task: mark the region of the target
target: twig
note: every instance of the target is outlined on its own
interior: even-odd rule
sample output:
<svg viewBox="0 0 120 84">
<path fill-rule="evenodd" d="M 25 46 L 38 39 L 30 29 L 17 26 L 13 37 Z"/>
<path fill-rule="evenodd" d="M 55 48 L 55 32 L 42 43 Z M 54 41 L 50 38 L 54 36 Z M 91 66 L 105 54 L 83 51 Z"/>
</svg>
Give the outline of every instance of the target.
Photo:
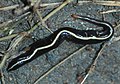
<svg viewBox="0 0 120 84">
<path fill-rule="evenodd" d="M 119 10 L 117 9 L 113 9 L 115 10 L 111 10 L 100 12 L 100 14 L 105 14 L 109 13 L 118 12 L 120 11 L 120 8 Z"/>
<path fill-rule="evenodd" d="M 9 59 L 10 54 L 15 48 L 18 44 L 23 38 L 25 36 L 26 36 L 27 33 L 22 33 L 24 34 L 20 34 L 14 39 L 13 40 L 10 45 L 10 46 L 6 52 L 0 64 L 0 71 L 2 69 L 7 59 L 8 57 Z"/>
<path fill-rule="evenodd" d="M 102 46 L 97 55 L 92 63 L 90 67 L 89 66 L 86 72 L 86 74 L 84 78 L 81 82 L 81 84 L 83 84 L 89 75 L 90 74 L 94 71 L 96 65 L 99 57 L 101 54 L 107 43 L 103 43 L 105 44 L 102 44 Z"/>
<path fill-rule="evenodd" d="M 57 8 L 46 16 L 43 20 L 44 21 L 45 21 L 50 17 L 61 9 L 69 3 L 73 1 L 71 0 L 67 0 L 64 2 Z"/>
<path fill-rule="evenodd" d="M 0 11 L 5 11 L 17 8 L 19 5 L 17 5 L 19 4 L 15 5 L 4 7 L 0 8 Z"/>
<path fill-rule="evenodd" d="M 113 43 L 120 40 L 120 36 L 116 37 L 113 38 L 111 43 Z M 115 28 L 114 26 L 115 31 L 117 31 L 117 30 L 120 26 L 120 24 L 118 24 Z"/>
<path fill-rule="evenodd" d="M 13 34 L 8 36 L 2 37 L 0 38 L 0 42 L 1 41 L 13 38 L 17 36 L 19 34 Z"/>
<path fill-rule="evenodd" d="M 37 13 L 40 19 L 42 25 L 51 33 L 53 33 L 53 31 L 48 28 L 48 27 L 43 20 L 42 16 L 39 11 L 40 10 L 36 10 Z"/>
<path fill-rule="evenodd" d="M 113 43 L 120 40 L 120 36 L 116 37 L 115 36 L 112 42 Z"/>
<path fill-rule="evenodd" d="M 44 8 L 45 7 L 54 6 L 62 4 L 64 2 L 57 2 L 55 3 L 46 3 L 40 4 L 40 7 Z"/>
<path fill-rule="evenodd" d="M 83 47 L 78 50 L 64 59 L 53 67 L 46 72 L 35 81 L 34 84 L 36 84 L 45 77 L 49 74 L 55 69 L 65 62 L 66 61 L 71 58 L 76 54 L 80 52 L 82 50 L 87 47 L 87 45 Z"/>
<path fill-rule="evenodd" d="M 23 19 L 31 13 L 29 12 L 26 13 L 12 20 L 7 21 L 2 23 L 1 25 L 0 23 L 0 28 L 4 29 L 2 28 L 5 27 L 10 24 L 13 23 L 14 23 L 22 19 Z"/>
<path fill-rule="evenodd" d="M 108 6 L 120 6 L 120 1 L 94 1 L 94 4 L 96 4 Z"/>
<path fill-rule="evenodd" d="M 114 29 L 117 30 L 120 26 L 120 22 Z"/>
<path fill-rule="evenodd" d="M 34 8 L 35 6 L 34 10 L 35 8 L 36 12 L 38 15 L 42 25 L 50 32 L 53 33 L 53 31 L 48 28 L 48 27 L 43 20 L 42 16 L 39 10 L 37 9 L 41 0 L 38 0 L 35 5 Z"/>
<path fill-rule="evenodd" d="M 2 71 L 2 69 L 0 73 L 1 73 L 1 84 L 5 84 L 5 80 L 4 75 Z"/>
<path fill-rule="evenodd" d="M 89 75 L 89 73 L 87 73 L 84 78 L 80 84 L 83 84 Z"/>
<path fill-rule="evenodd" d="M 120 6 L 120 1 L 78 1 L 78 4 L 81 5 L 87 3 L 89 3 L 94 2 L 92 3 L 102 5 L 111 6 Z M 50 8 L 52 6 L 57 6 L 61 4 L 63 2 L 58 2 L 54 3 L 44 3 L 39 5 L 41 9 L 42 8 L 46 8 L 44 7 Z M 18 4 L 16 4 L 16 5 L 4 7 L 0 8 L 0 12 L 1 10 L 4 11 L 14 9 L 20 5 Z"/>
<path fill-rule="evenodd" d="M 14 50 L 12 49 L 16 47 L 17 44 L 18 46 L 18 43 L 24 38 L 22 37 L 28 36 L 27 32 L 23 32 L 21 33 L 14 38 L 11 42 L 8 49 L 7 50 L 7 51 Z"/>
<path fill-rule="evenodd" d="M 72 1 L 73 0 L 67 0 L 60 5 L 60 6 L 55 9 L 42 19 L 43 23 L 44 22 L 53 15 L 61 9 L 66 5 Z M 41 22 L 38 22 L 35 26 L 28 31 L 28 33 L 32 32 L 33 31 L 37 28 L 37 26 L 41 24 Z"/>
</svg>

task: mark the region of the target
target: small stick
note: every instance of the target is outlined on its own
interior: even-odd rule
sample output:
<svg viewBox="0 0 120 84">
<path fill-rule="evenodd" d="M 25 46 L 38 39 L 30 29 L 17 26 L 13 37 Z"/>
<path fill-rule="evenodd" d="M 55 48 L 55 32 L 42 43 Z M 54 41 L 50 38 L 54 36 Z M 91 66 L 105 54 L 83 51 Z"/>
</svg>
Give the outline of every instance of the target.
<svg viewBox="0 0 120 84">
<path fill-rule="evenodd" d="M 113 43 L 120 40 L 120 36 L 116 37 L 114 37 L 111 43 Z M 117 31 L 117 30 L 120 26 L 120 24 L 118 24 L 118 25 L 114 27 L 115 31 Z"/>
<path fill-rule="evenodd" d="M 84 78 L 80 84 L 83 84 L 89 75 L 89 73 L 87 73 Z"/>
<path fill-rule="evenodd" d="M 116 37 L 115 37 L 112 42 L 113 43 L 120 40 L 120 36 Z"/>
<path fill-rule="evenodd" d="M 66 5 L 72 1 L 73 0 L 67 0 L 60 5 L 60 6 L 55 9 L 42 19 L 43 23 L 44 22 L 53 15 L 61 9 Z M 38 22 L 35 26 L 28 31 L 28 33 L 32 32 L 33 31 L 37 28 L 37 26 L 41 24 L 41 22 Z"/>
<path fill-rule="evenodd" d="M 17 36 L 19 34 L 13 34 L 8 36 L 2 37 L 0 38 L 0 42 L 1 41 L 13 38 Z"/>
<path fill-rule="evenodd" d="M 100 14 L 104 14 L 116 12 L 119 12 L 120 10 L 114 9 L 112 10 L 111 10 L 100 12 Z"/>
<path fill-rule="evenodd" d="M 120 6 L 120 1 L 78 1 L 78 4 L 81 5 L 85 3 L 87 3 L 94 2 L 92 3 L 102 5 L 111 6 Z M 54 6 L 59 5 L 63 2 L 57 2 L 55 3 L 46 3 L 40 4 L 40 7 L 44 8 L 45 7 L 49 8 L 49 6 Z M 0 8 L 0 11 L 4 11 L 14 9 L 19 6 L 17 3 L 16 5 L 4 7 Z"/>
<path fill-rule="evenodd" d="M 35 5 L 34 8 L 35 6 L 34 10 L 35 8 L 36 12 L 38 15 L 40 19 L 41 23 L 49 32 L 53 33 L 53 31 L 48 28 L 48 27 L 43 20 L 42 16 L 39 10 L 37 9 L 41 0 L 38 0 Z"/>
<path fill-rule="evenodd" d="M 5 7 L 0 8 L 0 11 L 5 11 L 14 9 L 18 7 L 20 5 L 16 4 L 18 5 L 14 5 Z"/>
<path fill-rule="evenodd" d="M 25 36 L 26 36 L 27 33 L 22 33 L 24 34 L 20 34 L 15 38 L 16 39 L 12 41 L 9 48 L 8 49 L 5 54 L 0 64 L 0 71 L 2 69 L 5 64 L 5 63 L 7 59 L 10 55 L 10 54 L 15 48 L 18 44 L 23 38 Z"/>
<path fill-rule="evenodd" d="M 97 61 L 101 54 L 107 43 L 103 43 L 105 44 L 102 44 L 102 46 L 94 60 L 90 67 L 87 69 L 86 74 L 84 78 L 81 82 L 81 84 L 83 84 L 87 78 L 94 70 L 97 63 Z"/>
<path fill-rule="evenodd" d="M 23 19 L 31 13 L 29 12 L 26 13 L 12 20 L 7 21 L 2 23 L 1 25 L 0 23 L 0 28 L 2 28 L 10 24 L 11 23 L 15 23 L 15 22 L 20 20 Z"/>
<path fill-rule="evenodd" d="M 94 1 L 94 4 L 102 5 L 109 6 L 120 6 L 120 1 Z"/>
<path fill-rule="evenodd" d="M 43 20 L 44 21 L 45 21 L 50 17 L 61 9 L 69 3 L 73 1 L 74 0 L 67 0 L 64 2 L 57 8 L 46 16 Z"/>
<path fill-rule="evenodd" d="M 1 73 L 1 84 L 6 84 L 5 81 L 4 75 L 2 71 L 2 69 L 0 73 Z"/>
<path fill-rule="evenodd" d="M 52 33 L 54 32 L 50 29 L 48 27 L 43 20 L 42 16 L 37 8 L 36 11 L 40 19 L 42 25 L 51 33 Z"/>
</svg>

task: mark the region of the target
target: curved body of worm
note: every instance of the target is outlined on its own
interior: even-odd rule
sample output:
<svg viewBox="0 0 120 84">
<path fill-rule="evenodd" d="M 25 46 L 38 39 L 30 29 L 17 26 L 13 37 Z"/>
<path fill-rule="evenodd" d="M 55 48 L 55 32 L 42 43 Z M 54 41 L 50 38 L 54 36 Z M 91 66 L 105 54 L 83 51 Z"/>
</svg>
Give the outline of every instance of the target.
<svg viewBox="0 0 120 84">
<path fill-rule="evenodd" d="M 15 70 L 24 65 L 27 63 L 31 62 L 33 60 L 43 54 L 50 51 L 50 50 L 54 49 L 60 45 L 64 40 L 71 41 L 75 43 L 84 44 L 94 44 L 102 42 L 108 40 L 113 36 L 114 30 L 112 26 L 112 25 L 107 22 L 97 20 L 92 18 L 80 16 L 78 15 L 76 16 L 72 15 L 76 18 L 79 19 L 95 24 L 95 25 L 103 27 L 103 29 L 101 30 L 78 30 L 73 28 L 67 27 L 61 28 L 56 31 L 47 37 L 43 39 L 41 39 L 35 42 L 29 46 L 30 49 L 23 54 L 22 54 L 19 56 L 11 60 L 11 61 L 8 65 L 7 70 L 10 71 Z"/>
</svg>

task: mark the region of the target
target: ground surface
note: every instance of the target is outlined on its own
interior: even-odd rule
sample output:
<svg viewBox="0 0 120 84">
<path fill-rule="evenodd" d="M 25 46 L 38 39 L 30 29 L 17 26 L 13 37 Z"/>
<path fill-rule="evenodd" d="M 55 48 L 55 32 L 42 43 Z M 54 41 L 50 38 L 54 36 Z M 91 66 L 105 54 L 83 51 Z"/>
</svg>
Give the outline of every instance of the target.
<svg viewBox="0 0 120 84">
<path fill-rule="evenodd" d="M 82 47 L 82 45 L 71 43 L 73 42 L 67 42 L 65 41 L 57 48 L 41 56 L 35 60 L 28 64 L 16 70 L 8 73 L 5 69 L 6 65 L 3 72 L 4 72 L 4 77 L 6 84 L 33 84 L 34 81 L 41 75 L 67 56 L 74 52 L 78 49 Z M 85 71 L 85 69 L 89 66 L 93 59 L 96 53 L 99 49 L 100 48 L 100 44 L 96 44 L 94 45 L 90 45 L 86 48 L 75 55 L 70 59 L 65 62 L 53 71 L 40 81 L 39 82 L 38 84 L 77 84 L 77 74 L 80 74 Z M 94 72 L 90 74 L 84 84 L 119 84 L 120 82 L 120 41 L 117 41 L 105 47 L 99 59 Z M 118 9 L 118 7 L 111 7 L 107 6 L 95 5 L 91 3 L 87 4 L 89 3 L 81 5 L 69 4 L 55 14 L 46 21 L 46 23 L 51 30 L 54 31 L 58 29 L 59 28 L 67 26 L 72 27 L 79 29 L 84 29 L 87 27 L 95 27 L 90 24 L 84 23 L 80 21 L 74 21 L 72 17 L 71 19 L 71 14 L 78 14 L 82 15 L 87 16 L 101 20 L 102 20 L 102 15 L 97 13 L 100 11 L 111 9 Z M 36 40 L 40 38 L 44 37 L 50 34 L 43 26 L 39 26 L 32 34 L 31 32 L 32 37 Z M 105 20 L 109 22 L 113 25 L 115 25 L 115 22 L 119 22 L 120 17 L 120 13 L 118 12 L 116 13 L 112 13 L 103 15 L 105 17 L 104 21 Z M 7 11 L 3 12 L 0 11 L 0 22 L 3 22 L 13 18 L 16 17 L 11 14 L 11 11 Z M 15 32 L 25 31 L 29 29 L 27 25 L 26 21 L 22 21 L 19 25 L 15 27 Z M 17 4 L 16 0 L 10 1 L 12 0 L 1 0 L 0 5 L 2 6 L 6 6 L 10 5 Z M 5 50 L 8 46 L 10 40 L 6 40 L 8 41 L 4 41 L 0 42 L 0 50 Z M 23 43 L 20 44 L 20 48 L 29 44 L 33 42 L 31 38 L 30 39 L 26 39 Z M 62 0 L 45 0 L 46 3 L 64 1 Z M 41 12 L 43 12 L 43 16 L 52 10 L 45 10 Z M 119 35 L 119 27 L 118 30 L 114 33 Z M 0 33 L 1 37 L 3 36 Z M 91 50 L 88 49 L 93 49 Z"/>
</svg>

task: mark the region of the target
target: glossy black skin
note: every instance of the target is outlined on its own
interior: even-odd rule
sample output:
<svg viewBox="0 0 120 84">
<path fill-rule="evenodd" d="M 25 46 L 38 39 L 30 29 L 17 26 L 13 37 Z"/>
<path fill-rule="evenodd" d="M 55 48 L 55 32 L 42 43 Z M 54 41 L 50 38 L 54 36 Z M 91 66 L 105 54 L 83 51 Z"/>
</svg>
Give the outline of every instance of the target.
<svg viewBox="0 0 120 84">
<path fill-rule="evenodd" d="M 56 42 L 53 46 L 46 49 L 40 50 L 32 57 L 33 58 L 27 61 L 23 61 L 25 62 L 20 63 L 13 68 L 11 70 L 10 67 L 19 61 L 23 59 L 25 59 L 31 55 L 34 51 L 35 49 L 40 47 L 48 45 L 52 43 L 58 33 L 63 30 L 68 30 L 78 35 L 79 37 L 79 35 L 85 37 L 94 36 L 99 37 L 107 35 L 111 34 L 110 33 L 110 28 L 108 28 L 108 26 L 102 24 L 98 24 L 93 22 L 90 23 L 92 23 L 99 26 L 103 27 L 103 30 L 79 30 L 67 27 L 61 28 L 54 32 L 54 33 L 43 39 L 41 39 L 35 42 L 29 46 L 30 48 L 30 50 L 23 54 L 22 54 L 19 56 L 13 59 L 12 59 L 7 68 L 8 72 L 9 71 L 15 70 L 24 65 L 27 63 L 31 62 L 31 61 L 40 56 L 43 54 L 47 53 L 48 52 L 53 49 L 57 48 L 64 40 L 71 41 L 75 43 L 82 44 L 94 44 L 99 43 L 110 39 L 101 40 L 103 41 L 99 40 L 93 40 L 95 39 L 91 40 L 87 40 L 77 39 L 69 34 L 69 33 L 66 32 L 62 33 Z M 89 22 L 91 21 L 88 20 L 84 20 Z M 108 24 L 110 25 L 109 22 Z M 112 35 L 111 36 L 112 38 Z"/>
</svg>

